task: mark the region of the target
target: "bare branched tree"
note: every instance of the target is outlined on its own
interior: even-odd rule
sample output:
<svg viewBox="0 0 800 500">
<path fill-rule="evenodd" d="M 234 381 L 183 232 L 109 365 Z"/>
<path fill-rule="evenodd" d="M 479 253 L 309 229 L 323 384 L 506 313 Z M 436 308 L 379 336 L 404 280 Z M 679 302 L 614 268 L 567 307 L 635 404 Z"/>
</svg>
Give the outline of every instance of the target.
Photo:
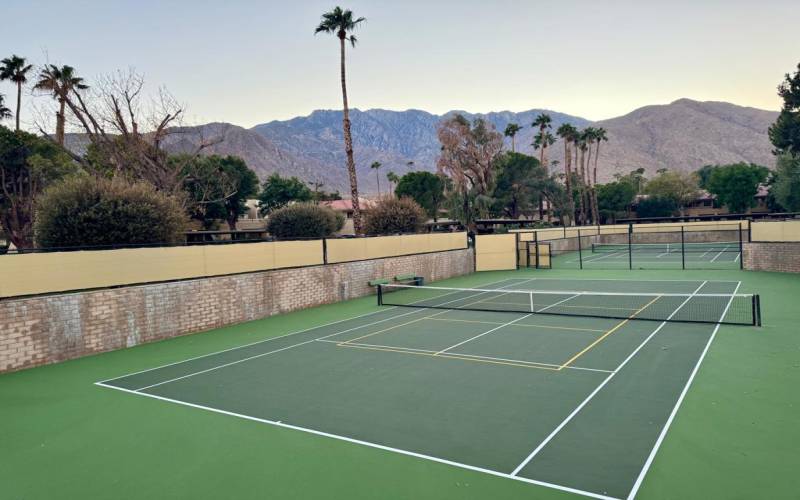
<svg viewBox="0 0 800 500">
<path fill-rule="evenodd" d="M 89 88 L 73 88 L 61 93 L 69 113 L 69 122 L 72 128 L 85 136 L 92 150 L 92 155 L 71 154 L 87 170 L 94 173 L 150 183 L 159 190 L 175 195 L 181 195 L 186 185 L 204 182 L 192 168 L 192 161 L 205 150 L 224 140 L 224 134 L 207 139 L 204 128 L 194 129 L 195 138 L 180 141 L 182 155 L 178 161 L 164 150 L 164 145 L 180 142 L 172 137 L 178 134 L 188 134 L 190 129 L 181 126 L 185 108 L 165 89 L 161 88 L 153 98 L 144 95 L 145 83 L 143 76 L 132 69 L 99 77 Z M 223 189 L 223 199 L 232 195 L 233 180 L 229 189 Z M 213 189 L 200 187 L 200 191 L 219 192 Z M 223 179 L 217 177 L 207 181 L 219 183 Z M 219 197 L 199 202 L 219 202 Z M 43 127 L 38 128 L 47 136 Z M 98 166 L 98 157 L 102 166 Z"/>
</svg>

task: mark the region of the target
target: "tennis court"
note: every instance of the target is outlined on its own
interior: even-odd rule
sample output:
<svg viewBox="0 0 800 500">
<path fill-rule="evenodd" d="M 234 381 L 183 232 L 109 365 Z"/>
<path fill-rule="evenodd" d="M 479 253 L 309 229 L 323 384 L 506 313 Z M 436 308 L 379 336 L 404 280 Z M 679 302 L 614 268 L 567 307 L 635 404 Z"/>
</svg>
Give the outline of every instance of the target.
<svg viewBox="0 0 800 500">
<path fill-rule="evenodd" d="M 676 243 L 634 243 L 630 245 L 626 243 L 592 243 L 590 247 L 580 252 L 571 251 L 562 253 L 554 258 L 553 266 L 560 268 L 573 268 L 581 266 L 588 269 L 683 269 L 739 269 L 741 259 L 741 248 L 739 240 L 730 242 Z"/>
<path fill-rule="evenodd" d="M 380 295 L 383 306 L 368 314 L 100 382 L 103 387 L 368 446 L 596 498 L 633 498 L 689 385 L 721 323 L 752 325 L 758 323 L 757 296 L 738 294 L 738 281 L 660 281 L 509 278 L 470 289 L 385 286 Z"/>
</svg>

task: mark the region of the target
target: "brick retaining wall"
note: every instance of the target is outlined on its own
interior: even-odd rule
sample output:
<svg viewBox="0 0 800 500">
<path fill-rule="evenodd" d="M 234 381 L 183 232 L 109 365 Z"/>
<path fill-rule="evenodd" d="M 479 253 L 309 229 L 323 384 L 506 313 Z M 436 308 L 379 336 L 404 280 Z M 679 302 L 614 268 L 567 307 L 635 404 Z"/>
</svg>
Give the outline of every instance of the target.
<svg viewBox="0 0 800 500">
<path fill-rule="evenodd" d="M 372 279 L 412 273 L 425 277 L 426 281 L 435 281 L 473 272 L 473 249 L 450 251 L 363 261 L 170 282 L 0 301 L 0 373 L 51 363 L 257 319 L 276 314 L 362 296 L 374 292 L 367 282 Z"/>
<path fill-rule="evenodd" d="M 748 270 L 769 271 L 800 273 L 800 242 L 746 242 L 743 246 L 743 260 L 744 268 Z"/>
</svg>

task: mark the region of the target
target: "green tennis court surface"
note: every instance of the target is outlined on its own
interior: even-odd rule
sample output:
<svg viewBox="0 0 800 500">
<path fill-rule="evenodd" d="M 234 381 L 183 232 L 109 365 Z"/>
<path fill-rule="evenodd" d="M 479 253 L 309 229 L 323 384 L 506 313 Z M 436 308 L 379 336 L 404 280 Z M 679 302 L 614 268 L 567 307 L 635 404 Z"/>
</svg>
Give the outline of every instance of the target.
<svg viewBox="0 0 800 500">
<path fill-rule="evenodd" d="M 558 291 L 562 289 L 642 294 L 690 294 L 706 280 L 700 292 L 730 294 L 741 280 L 738 293 L 761 293 L 764 327 L 721 325 L 699 366 L 716 324 L 667 323 L 653 334 L 662 322 L 631 320 L 608 334 L 622 319 L 379 306 L 374 296 L 292 313 L 128 349 L 0 376 L 0 499 L 316 498 L 545 499 L 585 498 L 587 493 L 617 498 L 661 499 L 795 498 L 799 490 L 796 444 L 800 439 L 795 410 L 800 407 L 797 320 L 794 298 L 800 295 L 800 280 L 789 274 L 728 271 L 645 271 L 627 272 L 522 270 L 476 274 L 433 284 L 438 286 Z M 714 300 L 692 314 L 722 313 Z M 437 352 L 496 328 L 492 331 L 434 357 Z M 491 306 L 506 301 L 487 293 Z M 627 299 L 616 305 L 626 309 L 637 304 Z M 536 310 L 548 306 L 536 296 Z M 693 372 L 695 377 L 675 410 Z M 93 385 L 100 379 L 113 389 Z"/>
<path fill-rule="evenodd" d="M 572 281 L 514 278 L 486 284 L 481 290 L 441 290 L 434 300 L 429 294 L 436 289 L 408 287 L 393 293 L 407 295 L 404 305 L 420 304 L 426 307 L 383 308 L 369 314 L 285 336 L 100 382 L 102 386 L 143 396 L 397 452 L 506 478 L 599 498 L 624 498 L 635 491 L 674 408 L 719 326 L 636 320 L 663 299 L 667 305 L 658 319 L 669 320 L 701 303 L 699 320 L 718 322 L 731 313 L 739 283 L 727 281 Z M 582 310 L 615 307 L 606 295 L 562 294 L 565 289 L 605 292 L 615 289 L 642 293 L 635 301 L 629 294 L 621 319 L 551 315 L 546 313 L 574 302 Z M 503 304 L 520 291 L 533 289 L 559 292 L 537 294 L 537 312 L 474 311 L 469 308 Z M 721 299 L 709 304 L 704 296 Z"/>
</svg>

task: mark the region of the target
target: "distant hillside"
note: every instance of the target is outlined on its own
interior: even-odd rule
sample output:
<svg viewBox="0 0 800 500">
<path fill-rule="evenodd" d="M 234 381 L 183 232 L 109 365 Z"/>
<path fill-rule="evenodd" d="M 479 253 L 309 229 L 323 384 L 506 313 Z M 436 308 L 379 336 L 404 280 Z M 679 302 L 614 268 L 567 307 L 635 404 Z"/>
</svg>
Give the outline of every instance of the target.
<svg viewBox="0 0 800 500">
<path fill-rule="evenodd" d="M 682 99 L 667 105 L 646 106 L 623 116 L 598 122 L 551 111 L 554 129 L 566 122 L 581 128 L 590 125 L 607 128 L 609 141 L 602 144 L 599 166 L 602 181 L 610 179 L 616 171 L 624 173 L 643 166 L 651 174 L 660 168 L 695 170 L 706 164 L 746 161 L 771 166 L 774 162 L 766 131 L 778 113 L 719 102 L 701 102 Z M 346 193 L 348 185 L 341 129 L 341 111 L 324 110 L 284 121 L 273 121 L 248 129 L 226 124 L 215 123 L 186 129 L 187 134 L 172 136 L 170 147 L 174 150 L 187 149 L 200 137 L 224 136 L 225 141 L 208 149 L 209 153 L 241 155 L 262 179 L 273 172 L 297 176 L 308 181 L 324 182 L 326 189 L 339 189 Z M 386 187 L 386 172 L 393 171 L 400 176 L 411 169 L 433 171 L 439 150 L 435 128 L 441 119 L 459 111 L 453 111 L 441 116 L 418 110 L 396 111 L 375 109 L 366 111 L 353 110 L 351 114 L 355 154 L 360 185 L 364 192 L 376 192 L 376 173 L 368 167 L 375 160 L 383 164 L 380 174 L 382 189 Z M 517 134 L 517 149 L 532 154 L 531 142 L 534 131 L 529 127 L 534 117 L 544 110 L 530 110 L 518 113 L 506 111 L 480 115 L 460 112 L 470 119 L 480 116 L 491 122 L 501 132 L 510 121 L 526 127 Z M 558 140 L 551 150 L 550 159 L 563 161 L 563 144 Z"/>
</svg>

